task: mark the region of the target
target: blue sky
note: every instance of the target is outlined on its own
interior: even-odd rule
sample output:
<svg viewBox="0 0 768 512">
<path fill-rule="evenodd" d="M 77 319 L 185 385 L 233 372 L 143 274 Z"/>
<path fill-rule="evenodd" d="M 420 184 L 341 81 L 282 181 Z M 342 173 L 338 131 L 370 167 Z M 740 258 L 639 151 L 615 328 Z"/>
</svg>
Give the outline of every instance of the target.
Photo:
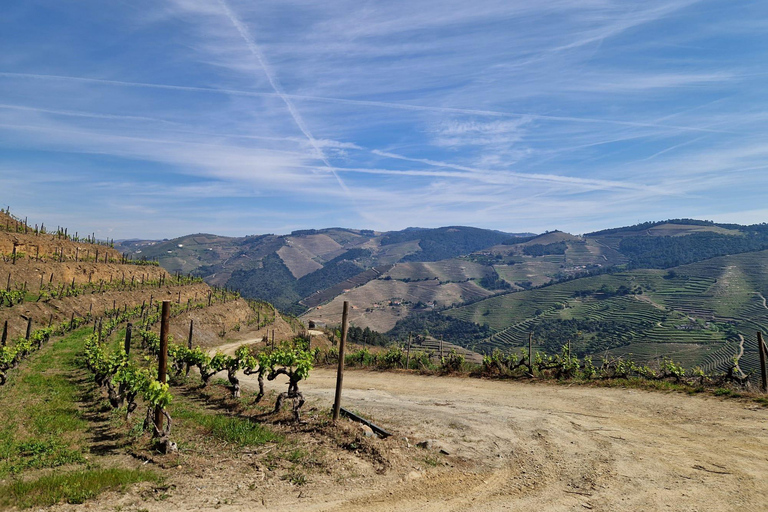
<svg viewBox="0 0 768 512">
<path fill-rule="evenodd" d="M 768 1 L 461 0 L 371 1 L 242 0 L 96 1 L 4 0 L 0 30 L 0 202 L 33 221 L 64 225 L 103 237 L 170 237 L 197 232 L 239 235 L 337 226 L 383 230 L 462 224 L 511 231 L 567 230 L 576 233 L 644 221 L 688 216 L 742 224 L 768 221 Z"/>
</svg>

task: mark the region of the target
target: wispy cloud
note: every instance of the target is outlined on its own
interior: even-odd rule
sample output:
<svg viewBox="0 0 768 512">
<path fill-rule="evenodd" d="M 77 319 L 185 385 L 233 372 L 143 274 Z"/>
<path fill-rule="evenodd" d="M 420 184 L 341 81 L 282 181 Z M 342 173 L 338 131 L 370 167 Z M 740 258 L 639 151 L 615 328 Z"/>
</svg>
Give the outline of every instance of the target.
<svg viewBox="0 0 768 512">
<path fill-rule="evenodd" d="M 469 224 L 518 231 L 560 228 L 583 231 L 654 218 L 700 215 L 752 219 L 762 210 L 747 211 L 743 205 L 757 202 L 768 181 L 765 167 L 768 120 L 762 73 L 767 13 L 759 2 L 673 0 L 623 1 L 434 0 L 381 2 L 281 0 L 171 0 L 167 2 L 105 5 L 89 0 L 76 13 L 46 0 L 27 8 L 8 6 L 0 23 L 0 146 L 3 152 L 0 183 L 16 210 L 26 209 L 55 223 L 67 221 L 137 237 L 148 227 L 167 236 L 202 230 L 235 234 L 337 225 L 391 229 L 412 225 Z M 82 213 L 60 220 L 63 200 L 82 206 Z M 59 16 L 54 24 L 45 13 L 53 8 Z"/>
</svg>

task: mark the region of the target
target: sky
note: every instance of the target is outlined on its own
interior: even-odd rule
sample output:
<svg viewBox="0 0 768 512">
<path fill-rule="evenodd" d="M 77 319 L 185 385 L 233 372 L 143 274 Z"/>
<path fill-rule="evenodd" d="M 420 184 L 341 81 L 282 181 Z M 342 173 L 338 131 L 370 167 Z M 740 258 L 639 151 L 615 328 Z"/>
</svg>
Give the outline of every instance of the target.
<svg viewBox="0 0 768 512">
<path fill-rule="evenodd" d="M 647 221 L 683 217 L 750 224 L 768 221 L 768 1 L 631 0 L 387 0 L 258 0 L 4 0 L 0 22 L 0 205 L 31 221 L 64 226 L 103 238 L 170 238 L 199 231 L 234 236 L 337 226 L 380 230 L 465 225 L 515 232 L 539 232 L 556 229 L 579 233 Z"/>
</svg>

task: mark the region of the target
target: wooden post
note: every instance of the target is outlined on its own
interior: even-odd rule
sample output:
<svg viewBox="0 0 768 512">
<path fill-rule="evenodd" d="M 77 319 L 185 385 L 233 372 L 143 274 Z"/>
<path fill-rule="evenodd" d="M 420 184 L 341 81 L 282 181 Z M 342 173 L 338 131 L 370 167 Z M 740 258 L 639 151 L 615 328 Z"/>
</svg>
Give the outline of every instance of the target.
<svg viewBox="0 0 768 512">
<path fill-rule="evenodd" d="M 189 334 L 188 337 L 188 348 L 192 350 L 193 332 L 193 325 L 194 321 L 190 320 Z"/>
<path fill-rule="evenodd" d="M 75 314 L 73 311 L 71 315 L 70 326 L 70 331 L 74 330 L 74 322 Z"/>
<path fill-rule="evenodd" d="M 347 335 L 348 323 L 348 301 L 344 301 L 343 305 L 341 338 L 339 345 L 339 356 L 334 406 L 332 420 L 336 422 L 339 416 L 341 404 L 341 396 L 343 381 L 344 359 L 344 352 Z"/>
<path fill-rule="evenodd" d="M 4 323 L 4 327 L 3 329 L 2 336 L 0 339 L 0 346 L 6 346 L 8 333 L 8 323 L 7 319 Z"/>
<path fill-rule="evenodd" d="M 410 354 L 412 338 L 412 333 L 409 332 L 406 359 L 406 369 L 409 369 L 410 358 Z"/>
<path fill-rule="evenodd" d="M 16 245 L 14 245 L 12 251 L 12 260 L 14 266 L 16 262 L 16 254 L 17 252 Z"/>
<path fill-rule="evenodd" d="M 272 337 L 271 341 L 272 347 L 274 350 L 275 344 L 275 331 L 273 328 L 272 333 Z"/>
<path fill-rule="evenodd" d="M 25 336 L 26 340 L 29 340 L 31 336 L 32 324 L 32 319 L 30 316 L 28 319 L 26 331 L 26 335 Z"/>
<path fill-rule="evenodd" d="M 158 367 L 158 380 L 161 384 L 166 382 L 167 366 L 168 336 L 170 316 L 170 302 L 166 300 L 162 302 L 161 328 L 160 331 L 160 352 L 158 358 L 159 362 Z M 162 431 L 163 412 L 161 407 L 155 408 L 155 415 L 154 422 L 158 431 Z"/>
<path fill-rule="evenodd" d="M 768 372 L 766 366 L 766 348 L 762 336 L 762 332 L 757 332 L 757 337 L 758 349 L 760 356 L 761 378 L 761 390 L 764 392 L 768 391 Z"/>
<path fill-rule="evenodd" d="M 441 334 L 440 339 L 440 343 L 439 347 L 440 351 L 440 360 L 442 364 L 442 361 L 444 356 L 443 347 L 443 337 Z"/>
<path fill-rule="evenodd" d="M 126 327 L 126 334 L 124 344 L 124 350 L 127 355 L 130 354 L 131 345 L 132 329 L 133 325 L 129 322 Z"/>
<path fill-rule="evenodd" d="M 532 349 L 532 332 L 529 332 L 528 343 L 528 364 L 530 373 L 533 374 L 533 370 Z"/>
</svg>

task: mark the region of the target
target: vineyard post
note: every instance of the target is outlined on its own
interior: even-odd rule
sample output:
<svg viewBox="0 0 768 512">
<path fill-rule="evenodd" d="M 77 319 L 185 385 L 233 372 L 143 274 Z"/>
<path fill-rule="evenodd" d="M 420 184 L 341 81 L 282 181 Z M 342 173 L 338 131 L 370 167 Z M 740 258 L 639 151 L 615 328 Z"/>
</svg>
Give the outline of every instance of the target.
<svg viewBox="0 0 768 512">
<path fill-rule="evenodd" d="M 43 288 L 44 274 L 41 275 L 39 290 L 41 293 L 43 290 Z"/>
<path fill-rule="evenodd" d="M 343 301 L 342 326 L 341 336 L 339 344 L 339 357 L 337 373 L 337 377 L 333 415 L 333 422 L 335 423 L 338 419 L 341 406 L 341 397 L 343 380 L 344 360 L 344 352 L 347 335 L 348 323 L 348 301 Z"/>
<path fill-rule="evenodd" d="M 406 369 L 409 369 L 411 344 L 412 340 L 412 333 L 409 332 L 408 338 L 408 342 L 406 358 Z"/>
<path fill-rule="evenodd" d="M 443 349 L 443 337 L 441 334 L 440 339 L 440 343 L 439 347 L 440 353 L 440 360 L 442 364 L 442 361 L 444 356 Z"/>
<path fill-rule="evenodd" d="M 26 331 L 26 335 L 25 336 L 26 340 L 29 340 L 31 336 L 32 324 L 32 319 L 30 316 L 28 319 Z"/>
<path fill-rule="evenodd" d="M 166 300 L 162 302 L 161 326 L 160 333 L 160 352 L 158 358 L 158 380 L 161 384 L 166 382 L 169 323 L 170 319 L 170 302 Z M 163 410 L 158 406 L 155 410 L 155 415 L 154 422 L 156 426 L 156 432 L 162 432 Z"/>
<path fill-rule="evenodd" d="M 760 356 L 761 378 L 761 390 L 764 392 L 768 391 L 768 372 L 766 366 L 766 349 L 762 335 L 762 332 L 757 332 L 758 349 Z"/>
<path fill-rule="evenodd" d="M 7 280 L 6 291 L 10 291 L 10 285 L 11 277 L 11 273 L 9 272 Z"/>
<path fill-rule="evenodd" d="M 127 356 L 130 354 L 132 332 L 133 324 L 129 322 L 126 327 L 126 335 L 124 343 L 124 350 Z"/>
<path fill-rule="evenodd" d="M 16 260 L 16 255 L 17 251 L 15 243 L 12 250 L 12 261 L 15 266 Z"/>
<path fill-rule="evenodd" d="M 532 349 L 532 332 L 529 332 L 528 343 L 528 363 L 529 371 L 533 376 L 533 370 Z"/>
<path fill-rule="evenodd" d="M 190 323 L 188 341 L 188 348 L 191 352 L 192 348 L 193 334 L 193 330 L 194 320 L 190 318 Z M 187 363 L 186 368 L 186 375 L 189 375 L 190 369 L 191 367 L 189 363 Z"/>
<path fill-rule="evenodd" d="M 7 342 L 8 328 L 8 322 L 7 319 L 4 323 L 4 327 L 3 329 L 2 336 L 0 339 L 0 346 L 5 347 Z"/>
<path fill-rule="evenodd" d="M 75 315 L 74 310 L 71 315 L 70 326 L 69 330 L 71 331 L 74 330 L 74 321 Z"/>
</svg>

